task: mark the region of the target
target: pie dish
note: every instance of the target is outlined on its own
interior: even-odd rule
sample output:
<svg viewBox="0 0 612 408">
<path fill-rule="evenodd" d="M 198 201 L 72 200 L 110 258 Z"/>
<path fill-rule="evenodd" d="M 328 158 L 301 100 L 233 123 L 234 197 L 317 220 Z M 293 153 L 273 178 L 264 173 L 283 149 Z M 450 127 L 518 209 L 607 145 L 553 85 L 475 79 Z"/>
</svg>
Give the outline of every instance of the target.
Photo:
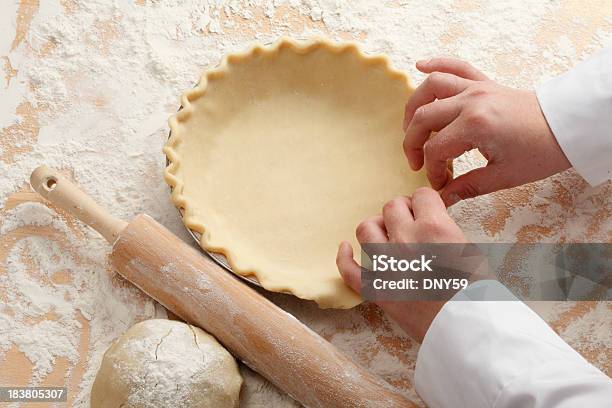
<svg viewBox="0 0 612 408">
<path fill-rule="evenodd" d="M 242 53 L 227 55 L 219 66 L 204 73 L 196 87 L 184 93 L 181 99 L 182 109 L 169 120 L 171 135 L 164 149 L 168 162 L 164 178 L 172 188 L 172 201 L 182 212 L 185 225 L 200 236 L 200 245 L 209 252 L 223 254 L 236 274 L 254 277 L 266 289 L 316 301 L 320 307 L 349 308 L 361 303 L 360 297 L 343 283 L 335 265 L 337 246 L 343 240 L 351 240 L 357 254 L 359 247 L 355 239 L 355 228 L 364 218 L 381 212 L 382 205 L 393 197 L 411 194 L 418 186 L 429 185 L 424 172 L 411 171 L 402 151 L 402 123 L 404 106 L 413 91 L 406 75 L 391 68 L 385 56 L 366 56 L 353 44 L 338 44 L 322 39 L 304 42 L 282 39 L 270 46 L 256 45 Z"/>
</svg>

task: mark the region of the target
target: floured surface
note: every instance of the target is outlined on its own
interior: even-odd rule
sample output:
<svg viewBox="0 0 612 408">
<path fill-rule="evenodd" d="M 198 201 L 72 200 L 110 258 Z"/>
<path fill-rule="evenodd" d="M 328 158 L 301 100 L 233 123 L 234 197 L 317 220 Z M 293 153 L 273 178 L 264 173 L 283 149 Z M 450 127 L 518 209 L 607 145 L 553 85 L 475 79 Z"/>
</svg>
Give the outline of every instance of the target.
<svg viewBox="0 0 612 408">
<path fill-rule="evenodd" d="M 5 29 L 0 34 L 0 104 L 0 280 L 0 365 L 2 385 L 30 384 L 68 384 L 70 405 L 86 403 L 95 371 L 108 344 L 136 321 L 155 316 L 155 307 L 121 279 L 112 277 L 107 261 L 108 247 L 104 240 L 71 219 L 37 206 L 18 210 L 18 215 L 6 215 L 21 203 L 37 199 L 24 184 L 30 173 L 41 161 L 62 169 L 99 202 L 124 219 L 145 211 L 185 239 L 189 239 L 171 202 L 162 174 L 165 163 L 161 148 L 167 136 L 166 119 L 179 106 L 178 94 L 191 87 L 204 69 L 215 65 L 225 53 L 244 49 L 253 41 L 270 42 L 282 35 L 303 37 L 313 33 L 360 42 L 365 51 L 390 55 L 394 67 L 408 71 L 418 84 L 423 78 L 413 67 L 416 59 L 450 54 L 470 61 L 504 84 L 526 88 L 560 73 L 608 42 L 612 31 L 610 1 L 574 2 L 499 2 L 491 0 L 398 1 L 374 2 L 367 0 L 350 2 L 320 1 L 254 1 L 252 5 L 211 6 L 197 1 L 169 1 L 162 5 L 139 0 L 118 2 L 117 7 L 104 7 L 91 1 L 22 1 L 5 3 L 0 21 Z M 450 212 L 474 241 L 524 241 L 609 242 L 612 238 L 611 184 L 592 189 L 571 171 L 542 182 L 462 203 Z M 277 294 L 267 296 L 350 355 L 408 395 L 414 396 L 411 382 L 418 347 L 368 303 L 350 311 L 319 310 L 316 304 Z M 610 303 L 541 303 L 532 305 L 571 345 L 608 374 L 612 374 L 612 344 L 609 329 L 612 317 Z M 245 376 L 244 406 L 293 406 L 291 401 L 254 374 Z M 482 162 L 474 154 L 455 162 L 457 171 L 462 172 Z M 40 296 L 30 297 L 32 283 L 37 283 Z"/>
<path fill-rule="evenodd" d="M 220 67 L 203 75 L 198 86 L 184 94 L 183 109 L 171 119 L 172 136 L 165 148 L 171 163 L 166 172 L 168 183 L 173 186 L 173 199 L 177 207 L 184 208 L 186 226 L 202 235 L 201 244 L 204 248 L 225 254 L 235 273 L 254 276 L 268 290 L 291 293 L 303 299 L 315 300 L 321 307 L 351 308 L 362 301 L 342 280 L 334 263 L 338 245 L 342 240 L 352 239 L 354 248 L 360 248 L 354 236 L 355 228 L 363 219 L 380 212 L 383 204 L 395 197 L 411 195 L 417 187 L 429 185 L 424 170 L 415 173 L 408 167 L 401 147 L 403 140 L 402 123 L 404 107 L 412 90 L 405 75 L 393 70 L 385 57 L 368 57 L 353 46 L 318 40 L 306 43 L 284 40 L 268 47 L 251 49 L 226 59 Z"/>
</svg>

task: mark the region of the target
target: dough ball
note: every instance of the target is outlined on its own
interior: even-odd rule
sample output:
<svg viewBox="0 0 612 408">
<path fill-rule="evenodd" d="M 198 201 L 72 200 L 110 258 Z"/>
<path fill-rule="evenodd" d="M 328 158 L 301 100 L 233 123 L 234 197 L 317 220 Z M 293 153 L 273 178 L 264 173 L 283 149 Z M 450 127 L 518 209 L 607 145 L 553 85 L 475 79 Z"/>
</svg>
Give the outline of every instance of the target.
<svg viewBox="0 0 612 408">
<path fill-rule="evenodd" d="M 95 378 L 91 394 L 91 407 L 133 408 L 156 407 L 181 407 L 188 408 L 212 407 L 217 408 L 238 407 L 242 379 L 235 359 L 210 335 L 198 328 L 181 322 L 161 319 L 153 319 L 136 324 L 114 342 L 104 355 L 101 366 Z"/>
</svg>

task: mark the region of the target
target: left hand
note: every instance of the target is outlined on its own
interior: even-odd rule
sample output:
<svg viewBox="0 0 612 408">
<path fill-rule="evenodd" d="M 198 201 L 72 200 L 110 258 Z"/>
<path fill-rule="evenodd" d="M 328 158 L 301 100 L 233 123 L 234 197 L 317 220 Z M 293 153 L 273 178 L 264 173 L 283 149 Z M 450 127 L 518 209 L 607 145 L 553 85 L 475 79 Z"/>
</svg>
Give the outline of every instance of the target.
<svg viewBox="0 0 612 408">
<path fill-rule="evenodd" d="M 357 240 L 362 243 L 467 243 L 465 236 L 447 213 L 445 205 L 437 192 L 430 188 L 423 187 L 416 190 L 412 197 L 399 197 L 385 204 L 382 210 L 382 215 L 373 216 L 360 223 L 356 231 Z M 403 330 L 418 342 L 422 342 L 425 335 L 434 318 L 443 305 L 443 301 L 412 301 L 408 302 L 376 302 L 380 307 L 392 318 L 398 323 Z M 361 287 L 361 266 L 353 259 L 353 250 L 350 244 L 344 240 L 338 250 L 336 262 L 339 270 L 346 284 L 359 294 Z"/>
<path fill-rule="evenodd" d="M 457 201 L 532 182 L 545 178 L 569 168 L 571 164 L 558 144 L 542 112 L 535 92 L 513 89 L 495 83 L 466 62 L 447 58 L 436 58 L 431 60 L 417 62 L 417 69 L 430 75 L 415 91 L 405 107 L 405 132 L 404 149 L 412 169 L 417 170 L 424 166 L 432 187 L 438 190 L 447 206 L 451 206 Z M 472 149 L 478 149 L 487 160 L 487 165 L 452 179 L 447 170 L 447 162 Z M 431 132 L 437 132 L 436 136 L 430 137 Z"/>
</svg>

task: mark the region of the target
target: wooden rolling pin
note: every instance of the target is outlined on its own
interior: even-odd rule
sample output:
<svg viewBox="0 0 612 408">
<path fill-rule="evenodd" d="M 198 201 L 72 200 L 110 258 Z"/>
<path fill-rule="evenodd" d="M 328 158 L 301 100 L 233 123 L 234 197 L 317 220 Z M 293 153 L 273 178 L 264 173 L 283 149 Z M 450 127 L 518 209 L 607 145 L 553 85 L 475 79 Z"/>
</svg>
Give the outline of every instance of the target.
<svg viewBox="0 0 612 408">
<path fill-rule="evenodd" d="M 116 219 L 56 171 L 42 165 L 33 171 L 30 180 L 32 187 L 47 200 L 69 212 L 99 232 L 113 246 L 111 256 L 113 267 L 124 277 L 185 321 L 200 327 L 213 335 L 234 355 L 306 407 L 415 407 L 412 403 L 396 392 L 385 382 L 356 364 L 332 345 L 297 320 L 182 241 L 147 215 L 138 215 L 129 223 Z"/>
</svg>

